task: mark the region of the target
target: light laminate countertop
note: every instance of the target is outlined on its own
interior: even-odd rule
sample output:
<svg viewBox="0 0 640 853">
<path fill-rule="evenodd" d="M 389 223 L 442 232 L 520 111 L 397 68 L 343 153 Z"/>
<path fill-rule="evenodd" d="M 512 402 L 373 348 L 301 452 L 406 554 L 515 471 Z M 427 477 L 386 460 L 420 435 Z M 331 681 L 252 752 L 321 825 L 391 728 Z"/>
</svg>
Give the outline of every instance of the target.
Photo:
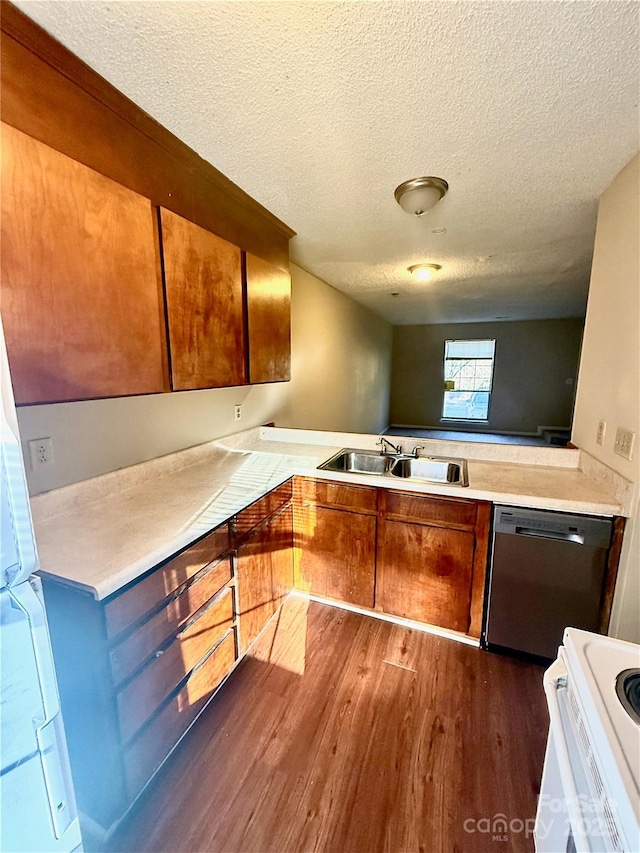
<svg viewBox="0 0 640 853">
<path fill-rule="evenodd" d="M 365 448 L 374 447 L 377 436 L 257 428 L 33 497 L 31 503 L 42 574 L 84 589 L 99 600 L 110 596 L 154 566 L 184 548 L 295 474 L 363 485 L 538 508 L 608 516 L 627 514 L 624 486 L 603 475 L 595 477 L 578 468 L 579 452 L 554 449 L 488 445 L 408 440 L 425 445 L 425 454 L 465 457 L 468 461 L 469 487 L 437 485 L 317 470 L 317 466 L 345 446 Z"/>
</svg>

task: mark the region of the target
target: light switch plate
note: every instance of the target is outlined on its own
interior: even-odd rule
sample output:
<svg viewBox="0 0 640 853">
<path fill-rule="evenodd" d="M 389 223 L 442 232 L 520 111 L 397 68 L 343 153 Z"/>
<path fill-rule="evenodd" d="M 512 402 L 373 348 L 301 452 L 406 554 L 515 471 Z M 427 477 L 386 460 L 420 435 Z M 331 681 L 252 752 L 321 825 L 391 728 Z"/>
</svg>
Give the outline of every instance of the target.
<svg viewBox="0 0 640 853">
<path fill-rule="evenodd" d="M 635 432 L 619 427 L 617 428 L 614 449 L 615 453 L 630 461 L 632 459 L 633 449 L 635 441 Z"/>
</svg>

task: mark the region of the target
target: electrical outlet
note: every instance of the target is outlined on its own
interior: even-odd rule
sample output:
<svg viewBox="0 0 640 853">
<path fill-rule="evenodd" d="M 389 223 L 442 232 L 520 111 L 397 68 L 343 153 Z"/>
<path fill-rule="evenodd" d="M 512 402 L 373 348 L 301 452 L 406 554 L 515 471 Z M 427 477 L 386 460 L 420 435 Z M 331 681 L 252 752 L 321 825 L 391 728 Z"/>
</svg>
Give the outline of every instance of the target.
<svg viewBox="0 0 640 853">
<path fill-rule="evenodd" d="M 618 427 L 615 440 L 614 449 L 615 453 L 625 458 L 630 461 L 632 457 L 635 435 L 633 431 Z"/>
<path fill-rule="evenodd" d="M 241 405 L 235 405 L 234 408 L 234 420 L 236 421 L 240 421 L 242 417 L 242 409 Z"/>
<path fill-rule="evenodd" d="M 52 439 L 48 437 L 28 441 L 31 462 L 31 466 L 34 471 L 38 471 L 50 467 L 54 466 L 54 460 Z"/>
<path fill-rule="evenodd" d="M 598 424 L 596 439 L 596 443 L 599 445 L 604 446 L 605 441 L 606 427 L 606 421 L 600 420 Z"/>
</svg>

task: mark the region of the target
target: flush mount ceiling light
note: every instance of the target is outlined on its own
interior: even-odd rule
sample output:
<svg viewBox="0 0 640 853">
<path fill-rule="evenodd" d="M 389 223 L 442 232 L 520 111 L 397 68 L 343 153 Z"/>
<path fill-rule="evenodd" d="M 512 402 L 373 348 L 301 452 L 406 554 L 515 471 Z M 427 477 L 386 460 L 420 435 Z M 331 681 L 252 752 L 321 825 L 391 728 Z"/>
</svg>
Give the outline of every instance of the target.
<svg viewBox="0 0 640 853">
<path fill-rule="evenodd" d="M 408 270 L 418 281 L 423 282 L 430 280 L 438 271 L 442 269 L 441 265 L 435 264 L 417 264 L 409 267 Z"/>
<path fill-rule="evenodd" d="M 444 179 L 437 177 L 419 177 L 405 182 L 396 188 L 394 195 L 399 205 L 408 213 L 420 216 L 432 209 L 438 201 L 442 199 L 448 190 L 448 184 Z"/>
</svg>

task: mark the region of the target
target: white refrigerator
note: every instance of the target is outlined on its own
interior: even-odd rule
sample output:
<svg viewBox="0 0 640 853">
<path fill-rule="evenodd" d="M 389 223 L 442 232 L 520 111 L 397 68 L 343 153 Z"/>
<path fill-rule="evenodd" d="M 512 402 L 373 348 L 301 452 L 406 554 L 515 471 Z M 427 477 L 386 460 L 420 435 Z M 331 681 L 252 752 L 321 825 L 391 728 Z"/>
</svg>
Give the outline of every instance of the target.
<svg viewBox="0 0 640 853">
<path fill-rule="evenodd" d="M 40 582 L 34 575 L 38 564 L 16 414 L 2 327 L 0 322 L 0 495 L 1 499 L 0 648 L 0 852 L 5 853 L 69 853 L 82 850 L 79 823 L 77 816 L 46 617 Z"/>
</svg>

